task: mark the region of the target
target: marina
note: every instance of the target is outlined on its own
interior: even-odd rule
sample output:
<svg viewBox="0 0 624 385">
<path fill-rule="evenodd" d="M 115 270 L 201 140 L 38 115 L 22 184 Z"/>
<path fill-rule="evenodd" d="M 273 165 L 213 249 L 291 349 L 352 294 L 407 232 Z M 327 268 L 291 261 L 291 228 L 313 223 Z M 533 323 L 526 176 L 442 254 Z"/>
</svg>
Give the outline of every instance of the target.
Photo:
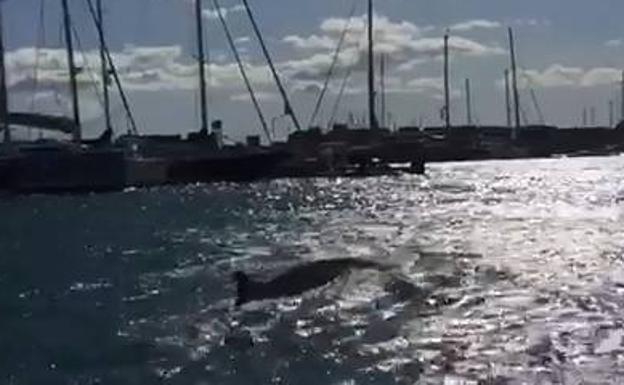
<svg viewBox="0 0 624 385">
<path fill-rule="evenodd" d="M 519 385 L 624 384 L 624 73 L 621 68 L 624 43 L 620 30 L 624 2 L 597 5 L 567 0 L 508 2 L 493 1 L 253 0 L 0 0 L 0 385 Z"/>
<path fill-rule="evenodd" d="M 0 186 L 15 192 L 62 192 L 116 190 L 131 187 L 226 181 L 244 181 L 296 177 L 372 176 L 405 172 L 423 175 L 426 163 L 454 161 L 533 158 L 565 156 L 617 155 L 621 150 L 623 135 L 620 126 L 564 129 L 545 125 L 521 125 L 513 35 L 509 28 L 511 71 L 505 70 L 508 126 L 483 126 L 473 124 L 471 115 L 470 82 L 466 78 L 467 125 L 451 125 L 449 75 L 449 34 L 444 36 L 444 127 L 398 127 L 394 130 L 381 127 L 378 117 L 373 1 L 368 1 L 367 22 L 368 126 L 360 129 L 335 122 L 329 130 L 313 126 L 303 130 L 283 85 L 249 3 L 243 4 L 284 103 L 285 116 L 290 118 L 296 129 L 283 141 L 273 141 L 262 110 L 218 1 L 213 1 L 220 22 L 256 112 L 265 138 L 249 135 L 245 143 L 224 144 L 228 126 L 219 120 L 209 123 L 208 116 L 205 46 L 202 7 L 198 0 L 195 4 L 195 18 L 201 126 L 198 131 L 183 135 L 140 135 L 128 100 L 106 42 L 101 1 L 94 5 L 89 1 L 90 13 L 99 41 L 105 120 L 105 128 L 99 139 L 87 140 L 82 139 L 78 91 L 76 87 L 76 75 L 79 71 L 75 64 L 70 11 L 66 2 L 62 2 L 70 89 L 72 96 L 73 119 L 57 116 L 9 111 L 7 107 L 8 94 L 5 85 L 2 92 L 4 136 L 4 179 Z M 71 135 L 71 143 L 50 141 L 26 143 L 11 140 L 11 127 L 35 127 Z M 116 136 L 111 124 L 109 86 L 117 86 L 131 128 L 127 134 Z M 385 123 L 385 61 L 381 60 L 380 72 L 382 123 Z M 96 169 L 107 170 L 100 181 Z M 322 103 L 323 91 L 317 102 L 317 111 Z M 336 50 L 336 59 L 342 47 L 341 41 Z M 95 179 L 89 187 L 89 178 Z M 325 85 L 329 83 L 331 69 Z"/>
</svg>

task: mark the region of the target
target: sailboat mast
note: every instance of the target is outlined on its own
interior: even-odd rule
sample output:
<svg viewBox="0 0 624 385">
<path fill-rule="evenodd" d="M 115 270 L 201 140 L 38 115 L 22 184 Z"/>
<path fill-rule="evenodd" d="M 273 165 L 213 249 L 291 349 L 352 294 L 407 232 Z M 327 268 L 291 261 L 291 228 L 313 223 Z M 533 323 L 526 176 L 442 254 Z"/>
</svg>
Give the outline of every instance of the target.
<svg viewBox="0 0 624 385">
<path fill-rule="evenodd" d="M 510 54 L 511 58 L 512 76 L 512 83 L 514 103 L 515 121 L 515 126 L 512 132 L 512 138 L 514 141 L 517 137 L 520 126 L 520 119 L 519 96 L 517 84 L 517 72 L 515 52 L 515 46 L 512 28 L 510 26 L 508 30 L 509 36 Z"/>
<path fill-rule="evenodd" d="M 371 129 L 379 129 L 375 109 L 375 85 L 374 52 L 374 23 L 373 4 L 373 0 L 368 0 L 368 90 L 369 124 Z"/>
<path fill-rule="evenodd" d="M 614 106 L 615 108 L 614 102 L 613 100 L 609 100 L 608 104 L 609 118 L 609 127 L 613 128 L 614 126 Z"/>
<path fill-rule="evenodd" d="M 81 134 L 80 111 L 79 106 L 79 99 L 76 76 L 78 72 L 75 65 L 74 56 L 72 34 L 72 27 L 70 14 L 67 0 L 62 0 L 62 6 L 64 18 L 64 34 L 66 46 L 70 83 L 70 90 L 72 99 L 73 115 L 75 126 L 73 134 L 73 138 L 74 142 L 79 143 L 82 141 Z"/>
<path fill-rule="evenodd" d="M 381 126 L 386 128 L 386 86 L 385 82 L 386 70 L 386 55 L 382 53 L 380 63 L 380 71 L 381 105 Z"/>
<path fill-rule="evenodd" d="M 509 79 L 509 70 L 505 69 L 504 73 L 505 95 L 506 116 L 507 122 L 507 127 L 511 128 L 512 124 L 511 107 L 511 95 Z"/>
<path fill-rule="evenodd" d="M 592 127 L 595 126 L 596 126 L 596 109 L 593 105 L 591 108 L 590 106 L 590 123 Z"/>
<path fill-rule="evenodd" d="M 291 117 L 295 126 L 297 131 L 301 131 L 301 127 L 287 94 L 278 75 L 275 67 L 260 31 L 247 0 L 242 0 L 243 3 L 255 33 L 268 64 L 277 86 L 285 105 L 285 114 Z"/>
<path fill-rule="evenodd" d="M 470 79 L 466 78 L 465 81 L 465 89 L 467 120 L 467 125 L 470 126 L 473 124 L 472 117 L 471 93 L 470 84 Z"/>
<path fill-rule="evenodd" d="M 105 120 L 106 132 L 112 132 L 110 109 L 109 80 L 109 75 L 108 68 L 104 46 L 105 46 L 105 39 L 103 30 L 104 28 L 103 15 L 102 0 L 97 0 L 96 6 L 99 23 L 102 29 L 98 29 L 99 42 L 100 57 L 101 67 L 102 89 L 104 105 Z"/>
<path fill-rule="evenodd" d="M 620 114 L 621 121 L 624 121 L 624 71 L 622 72 L 621 87 L 621 116 Z"/>
<path fill-rule="evenodd" d="M 5 59 L 5 55 L 3 31 L 4 25 L 3 26 L 2 2 L 0 2 L 0 128 L 4 133 L 4 143 L 9 143 L 11 139 L 8 115 L 8 95 L 6 81 Z"/>
<path fill-rule="evenodd" d="M 105 40 L 101 40 L 103 50 L 106 57 L 109 70 L 112 77 L 116 84 L 118 92 L 127 115 L 130 125 L 131 133 L 138 134 L 137 126 L 131 110 L 129 101 L 124 91 L 113 60 Z M 92 19 L 98 31 L 99 35 L 103 36 L 103 28 L 94 6 L 92 0 L 87 0 L 86 2 Z"/>
<path fill-rule="evenodd" d="M 445 126 L 447 130 L 451 127 L 450 104 L 450 97 L 449 74 L 449 35 L 448 30 L 444 37 L 444 93 L 445 101 L 444 112 Z"/>
<path fill-rule="evenodd" d="M 205 62 L 204 41 L 203 24 L 202 11 L 202 0 L 195 0 L 196 31 L 197 35 L 197 48 L 199 72 L 200 103 L 201 105 L 201 128 L 200 132 L 204 134 L 208 134 L 208 121 L 206 79 Z"/>
<path fill-rule="evenodd" d="M 218 0 L 213 0 L 213 4 L 223 28 L 229 45 L 237 63 L 240 72 L 246 86 L 255 109 L 257 113 L 264 132 L 270 144 L 272 142 L 272 138 L 269 132 L 268 125 L 257 98 L 246 72 L 238 50 L 235 43 L 224 16 Z"/>
</svg>

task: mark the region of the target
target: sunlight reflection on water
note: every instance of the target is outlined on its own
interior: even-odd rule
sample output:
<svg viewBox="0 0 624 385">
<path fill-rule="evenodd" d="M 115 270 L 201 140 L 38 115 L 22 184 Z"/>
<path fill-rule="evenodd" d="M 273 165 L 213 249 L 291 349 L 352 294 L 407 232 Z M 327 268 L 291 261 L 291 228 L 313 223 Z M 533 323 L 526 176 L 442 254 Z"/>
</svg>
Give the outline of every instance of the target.
<svg viewBox="0 0 624 385">
<path fill-rule="evenodd" d="M 622 316 L 624 286 L 622 212 L 624 158 L 597 158 L 432 165 L 427 177 L 406 176 L 350 180 L 345 179 L 280 181 L 247 185 L 189 186 L 85 197 L 28 197 L 0 204 L 11 220 L 1 224 L 0 245 L 13 256 L 0 261 L 0 305 L 10 314 L 0 321 L 4 331 L 2 341 L 9 358 L 0 359 L 0 372 L 20 383 L 49 379 L 128 384 L 162 380 L 171 383 L 413 384 L 524 383 L 609 383 L 624 379 L 624 320 Z M 394 275 L 370 271 L 355 272 L 300 298 L 254 303 L 230 312 L 234 289 L 229 277 L 233 271 L 243 270 L 265 280 L 302 261 L 346 257 L 368 258 L 395 266 Z"/>
</svg>

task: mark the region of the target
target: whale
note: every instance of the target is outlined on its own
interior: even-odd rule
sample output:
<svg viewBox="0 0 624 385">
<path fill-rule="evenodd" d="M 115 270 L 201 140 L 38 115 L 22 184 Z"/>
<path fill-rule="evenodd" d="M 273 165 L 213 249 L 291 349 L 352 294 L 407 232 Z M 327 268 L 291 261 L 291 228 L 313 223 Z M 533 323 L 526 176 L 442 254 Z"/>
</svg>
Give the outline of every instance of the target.
<svg viewBox="0 0 624 385">
<path fill-rule="evenodd" d="M 236 308 L 250 302 L 298 296 L 312 290 L 326 285 L 354 270 L 362 270 L 373 269 L 383 272 L 392 269 L 392 267 L 371 261 L 353 258 L 321 260 L 305 263 L 291 268 L 268 281 L 261 281 L 255 280 L 242 271 L 237 271 L 232 274 L 237 287 Z"/>
</svg>

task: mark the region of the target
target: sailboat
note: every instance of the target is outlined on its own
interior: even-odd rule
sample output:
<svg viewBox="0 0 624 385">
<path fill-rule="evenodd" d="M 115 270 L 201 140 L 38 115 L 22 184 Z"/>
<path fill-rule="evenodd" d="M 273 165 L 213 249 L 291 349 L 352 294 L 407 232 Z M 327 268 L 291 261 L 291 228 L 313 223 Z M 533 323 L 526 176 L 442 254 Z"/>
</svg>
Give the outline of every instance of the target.
<svg viewBox="0 0 624 385">
<path fill-rule="evenodd" d="M 4 62 L 5 55 L 2 32 L 2 5 L 0 5 L 0 128 L 5 135 L 0 157 L 0 189 L 18 193 L 50 193 L 112 191 L 124 189 L 125 183 L 125 161 L 123 152 L 111 147 L 94 147 L 83 142 L 80 122 L 79 101 L 76 79 L 77 69 L 75 65 L 71 29 L 71 20 L 67 0 L 61 0 L 64 19 L 64 33 L 68 62 L 68 68 L 72 101 L 73 119 L 24 113 L 12 113 L 8 111 L 8 95 Z M 25 141 L 13 141 L 11 135 L 11 125 L 38 127 L 72 135 L 72 141 L 51 140 Z"/>
<path fill-rule="evenodd" d="M 368 127 L 360 128 L 350 127 L 346 124 L 334 124 L 326 133 L 319 128 L 311 127 L 305 131 L 297 131 L 289 136 L 287 146 L 297 156 L 285 173 L 294 176 L 319 176 L 328 175 L 351 176 L 370 176 L 404 172 L 424 174 L 424 158 L 418 142 L 406 143 L 385 127 L 381 127 L 377 115 L 375 77 L 374 7 L 373 0 L 367 0 L 367 17 L 368 69 L 367 73 L 368 93 L 367 97 L 368 107 Z M 395 163 L 401 163 L 402 167 L 390 166 Z M 339 54 L 340 42 L 336 54 Z M 384 101 L 382 109 L 386 110 Z M 247 7 L 247 0 L 243 0 Z"/>
<path fill-rule="evenodd" d="M 205 67 L 206 63 L 204 49 L 204 32 L 201 0 L 195 0 L 196 29 L 200 100 L 201 124 L 199 131 L 189 133 L 186 139 L 179 135 L 125 135 L 119 138 L 116 143 L 125 149 L 129 157 L 129 162 L 134 164 L 129 176 L 129 184 L 139 185 L 144 184 L 213 182 L 218 181 L 249 181 L 274 176 L 274 169 L 289 156 L 288 152 L 278 149 L 261 146 L 259 136 L 248 136 L 245 144 L 227 145 L 223 143 L 223 122 L 218 120 L 208 123 L 207 89 Z"/>
</svg>

